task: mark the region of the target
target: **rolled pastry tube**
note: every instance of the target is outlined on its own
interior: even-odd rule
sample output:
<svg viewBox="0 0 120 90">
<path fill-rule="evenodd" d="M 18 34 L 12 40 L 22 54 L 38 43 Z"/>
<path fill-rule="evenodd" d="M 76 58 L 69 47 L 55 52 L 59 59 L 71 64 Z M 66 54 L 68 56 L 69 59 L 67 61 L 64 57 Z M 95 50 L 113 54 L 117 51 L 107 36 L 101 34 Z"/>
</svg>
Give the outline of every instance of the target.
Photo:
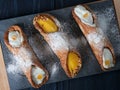
<svg viewBox="0 0 120 90">
<path fill-rule="evenodd" d="M 33 22 L 34 27 L 36 28 L 44 38 L 51 48 L 58 58 L 59 58 L 61 65 L 65 72 L 67 76 L 71 78 L 75 77 L 81 68 L 82 64 L 81 57 L 79 53 L 75 50 L 69 49 L 69 44 L 64 37 L 61 32 L 61 25 L 59 21 L 53 16 L 49 14 L 45 14 L 45 13 L 43 14 L 39 14 L 34 17 Z"/>
<path fill-rule="evenodd" d="M 108 36 L 105 36 L 102 32 L 101 34 L 102 30 L 98 27 L 99 25 L 97 23 L 97 18 L 96 16 L 90 8 L 85 5 L 78 5 L 73 8 L 72 13 L 73 17 L 81 30 L 86 38 L 96 58 L 102 69 L 102 70 L 106 70 L 110 69 L 115 66 L 115 56 L 114 51 L 112 45 L 107 37 Z"/>
<path fill-rule="evenodd" d="M 38 60 L 38 58 L 30 46 L 27 41 L 27 38 L 20 27 L 16 25 L 13 25 L 15 26 L 11 26 L 5 33 L 4 36 L 4 40 L 5 44 L 9 50 L 13 55 L 16 60 L 19 64 L 22 70 L 30 83 L 34 88 L 38 88 L 40 87 L 47 82 L 49 74 L 48 76 L 48 72 Z"/>
</svg>

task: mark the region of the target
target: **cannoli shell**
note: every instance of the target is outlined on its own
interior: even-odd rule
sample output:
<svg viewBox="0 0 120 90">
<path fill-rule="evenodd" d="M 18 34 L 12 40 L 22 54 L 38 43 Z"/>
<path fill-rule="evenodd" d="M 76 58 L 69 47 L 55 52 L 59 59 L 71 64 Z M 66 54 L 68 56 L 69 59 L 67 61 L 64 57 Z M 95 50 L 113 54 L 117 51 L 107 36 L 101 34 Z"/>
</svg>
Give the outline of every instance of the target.
<svg viewBox="0 0 120 90">
<path fill-rule="evenodd" d="M 68 77 L 72 78 L 76 75 L 71 75 L 68 69 L 67 60 L 68 56 L 67 58 L 69 51 L 72 51 L 68 49 L 64 49 L 56 50 L 53 48 L 52 49 L 58 58 L 59 58 L 61 65 L 65 72 Z M 59 21 L 54 17 L 49 14 L 39 14 L 35 16 L 33 20 L 33 24 L 36 29 L 37 29 L 47 42 L 51 48 L 50 40 L 51 40 L 48 35 L 50 33 L 44 33 L 44 29 L 43 31 L 42 29 L 37 22 L 38 18 L 39 20 L 40 15 L 46 16 L 52 20 L 54 21 L 52 22 L 55 22 L 58 28 L 58 33 L 60 31 L 60 27 L 58 23 Z M 82 65 L 81 56 L 80 58 L 80 62 Z M 79 70 L 81 68 L 80 66 Z M 78 55 L 80 56 L 79 53 Z M 52 34 L 54 34 L 53 32 Z"/>
<path fill-rule="evenodd" d="M 21 58 L 20 60 L 24 60 L 21 62 L 25 62 L 23 63 L 27 62 L 29 57 L 25 55 L 27 55 L 28 54 L 21 51 L 20 52 L 20 48 L 25 48 L 26 51 L 31 54 L 31 59 L 30 59 L 32 63 L 30 66 L 25 67 L 24 65 L 20 65 L 21 68 L 27 78 L 31 85 L 35 88 L 39 88 L 40 87 L 47 82 L 48 78 L 49 77 L 48 72 L 39 61 L 36 55 L 33 51 L 29 44 L 28 45 L 27 38 L 20 27 L 16 25 L 13 26 L 12 26 L 5 32 L 4 36 L 4 40 L 5 44 L 9 50 L 14 56 L 18 57 L 18 55 L 20 59 Z M 17 31 L 23 36 L 24 40 L 22 44 L 21 43 L 20 47 L 13 47 L 9 44 L 8 37 L 9 32 L 14 31 L 14 30 Z M 46 74 L 46 75 L 42 83 L 38 85 L 34 83 L 34 81 L 32 79 L 32 74 L 31 76 L 32 71 L 32 67 L 35 66 L 36 66 L 42 69 L 43 69 L 43 70 Z"/>
<path fill-rule="evenodd" d="M 90 38 L 88 38 L 88 36 L 89 34 L 94 33 L 98 33 L 99 34 L 97 30 L 98 29 L 97 26 L 97 18 L 91 9 L 85 5 L 83 5 L 84 7 L 92 13 L 94 22 L 96 26 L 91 26 L 84 23 L 83 23 L 75 13 L 74 10 L 74 9 L 73 7 L 72 14 L 72 15 L 79 27 L 83 33 L 87 40 L 95 56 L 98 61 L 98 62 L 100 65 L 103 71 L 104 70 L 108 70 L 104 68 L 103 65 L 103 57 L 102 59 L 103 53 L 103 49 L 105 48 L 107 48 L 111 51 L 113 58 L 114 65 L 115 63 L 115 56 L 113 48 L 110 42 L 106 36 L 102 37 L 105 39 L 102 39 L 99 43 L 100 44 L 102 44 L 100 47 L 98 44 L 98 43 L 94 43 L 93 44 L 94 40 L 92 43 Z"/>
</svg>

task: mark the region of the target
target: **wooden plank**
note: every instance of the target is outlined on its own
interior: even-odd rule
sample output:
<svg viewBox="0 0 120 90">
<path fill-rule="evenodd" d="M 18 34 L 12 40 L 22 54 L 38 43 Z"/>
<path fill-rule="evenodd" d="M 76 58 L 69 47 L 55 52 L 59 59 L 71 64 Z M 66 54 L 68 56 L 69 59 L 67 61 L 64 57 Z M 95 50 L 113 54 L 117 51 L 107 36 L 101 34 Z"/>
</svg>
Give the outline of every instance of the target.
<svg viewBox="0 0 120 90">
<path fill-rule="evenodd" d="M 120 29 L 120 9 L 119 4 L 120 6 L 120 0 L 113 0 L 115 8 L 118 21 L 119 27 Z"/>
<path fill-rule="evenodd" d="M 0 90 L 10 90 L 10 89 L 9 85 L 6 71 L 3 57 L 1 45 L 0 46 Z"/>
</svg>

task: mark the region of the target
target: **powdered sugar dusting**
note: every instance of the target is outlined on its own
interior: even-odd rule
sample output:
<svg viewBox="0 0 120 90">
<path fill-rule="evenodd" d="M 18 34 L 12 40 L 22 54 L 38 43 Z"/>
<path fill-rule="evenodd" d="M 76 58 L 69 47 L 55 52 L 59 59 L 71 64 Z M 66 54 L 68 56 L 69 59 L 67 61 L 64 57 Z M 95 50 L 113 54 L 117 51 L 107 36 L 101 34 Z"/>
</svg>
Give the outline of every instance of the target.
<svg viewBox="0 0 120 90">
<path fill-rule="evenodd" d="M 57 63 L 57 62 L 53 64 L 51 68 L 51 75 L 53 76 L 57 74 L 59 70 L 59 67 L 58 67 L 60 63 Z"/>
<path fill-rule="evenodd" d="M 60 50 L 65 49 L 63 50 L 68 50 L 69 48 L 69 44 L 67 39 L 64 34 L 65 33 L 60 32 L 56 32 L 54 33 L 48 34 L 48 38 L 50 39 L 49 42 L 49 44 L 54 51 Z"/>
<path fill-rule="evenodd" d="M 22 74 L 21 68 L 20 67 L 18 62 L 17 64 L 17 62 L 13 55 L 9 54 L 9 56 L 11 60 L 7 66 L 7 72 L 15 75 L 18 74 Z"/>
<path fill-rule="evenodd" d="M 101 29 L 99 28 L 95 29 L 97 30 L 97 32 L 93 32 L 87 35 L 87 40 L 88 38 L 89 43 L 95 43 L 93 44 L 97 47 L 94 48 L 102 49 L 100 48 L 104 47 L 104 45 L 105 35 L 103 34 Z"/>
<path fill-rule="evenodd" d="M 93 33 L 88 34 L 87 39 L 88 37 L 88 41 L 89 40 L 95 43 L 95 44 L 99 43 L 102 39 L 102 36 L 95 32 Z"/>
<path fill-rule="evenodd" d="M 95 10 L 95 13 L 97 17 L 98 29 L 97 33 L 100 33 L 98 34 L 102 36 L 99 37 L 98 35 L 94 36 L 95 39 L 95 37 L 97 38 L 93 41 L 96 42 L 96 40 L 98 44 L 96 44 L 98 48 L 101 47 L 101 44 L 104 45 L 104 43 L 102 44 L 103 43 L 98 43 L 99 39 L 100 41 L 100 37 L 104 38 L 103 40 L 106 39 L 107 36 L 112 45 L 114 49 L 115 55 L 118 56 L 120 55 L 120 47 L 119 49 L 120 39 L 119 30 L 117 24 L 116 20 L 115 22 L 116 19 L 114 9 L 113 7 L 107 7 L 109 8 L 104 8 L 106 9 L 102 10 L 102 14 L 101 12 L 97 10 L 96 12 Z M 92 36 L 93 33 L 90 33 L 92 34 L 87 37 L 92 41 L 93 37 L 93 34 Z"/>
<path fill-rule="evenodd" d="M 80 36 L 74 36 L 77 34 L 73 33 L 75 34 L 71 33 L 75 30 L 72 29 L 75 29 L 71 27 L 70 23 L 66 22 L 62 22 L 61 27 L 59 31 L 54 33 L 49 33 L 48 35 L 48 39 L 50 40 L 47 40 L 50 46 L 54 52 L 59 51 L 57 50 L 61 50 L 76 49 L 76 51 L 78 46 L 79 48 L 81 43 L 82 44 L 86 45 L 86 41 L 85 38 L 84 38 Z"/>
<path fill-rule="evenodd" d="M 112 19 L 115 19 L 115 15 L 114 10 L 112 7 L 108 7 L 110 8 L 107 8 L 101 13 L 97 11 L 98 12 L 95 12 L 97 16 L 98 20 L 98 24 L 100 28 L 101 28 L 104 33 L 108 35 L 108 32 L 107 32 L 109 28 L 109 24 L 110 26 L 112 24 L 113 26 L 112 22 L 110 22 L 114 20 Z"/>
<path fill-rule="evenodd" d="M 113 7 L 107 7 L 109 8 L 105 8 L 102 12 L 103 13 L 96 11 L 95 12 L 96 14 L 98 19 L 98 23 L 99 27 L 103 30 L 100 31 L 104 32 L 104 33 L 109 39 L 114 49 L 116 57 L 117 56 L 119 56 L 120 54 L 120 50 L 119 46 L 120 42 L 120 36 L 118 26 L 117 21 L 115 21 L 116 19 L 114 9 Z"/>
<path fill-rule="evenodd" d="M 22 66 L 28 68 L 26 67 L 30 67 L 32 63 L 32 59 L 33 55 L 31 51 L 30 50 L 23 47 L 22 46 L 19 50 L 18 54 L 16 55 L 15 56 L 16 61 Z"/>
<path fill-rule="evenodd" d="M 32 65 L 32 57 L 33 55 L 30 50 L 27 49 L 23 47 L 22 46 L 19 50 L 17 55 L 12 56 L 13 58 L 11 59 L 15 60 L 10 64 L 8 65 L 7 70 L 8 72 L 13 74 L 20 73 L 21 73 L 21 71 L 17 69 L 22 67 L 27 69 L 28 68 Z"/>
<path fill-rule="evenodd" d="M 19 65 L 17 64 L 13 61 L 11 62 L 13 63 L 9 63 L 9 65 L 7 67 L 7 71 L 8 73 L 17 74 L 22 74 L 22 72 Z"/>
</svg>

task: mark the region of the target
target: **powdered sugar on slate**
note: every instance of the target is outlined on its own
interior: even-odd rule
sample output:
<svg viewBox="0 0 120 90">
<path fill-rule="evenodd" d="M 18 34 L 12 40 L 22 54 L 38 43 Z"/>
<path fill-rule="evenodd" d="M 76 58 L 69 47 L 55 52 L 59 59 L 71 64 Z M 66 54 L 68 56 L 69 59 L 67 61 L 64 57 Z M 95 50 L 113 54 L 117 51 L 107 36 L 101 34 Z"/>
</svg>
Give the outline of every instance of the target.
<svg viewBox="0 0 120 90">
<path fill-rule="evenodd" d="M 12 63 L 8 65 L 7 70 L 8 72 L 14 74 L 18 73 L 22 73 L 22 71 L 18 69 L 20 69 L 22 67 L 26 68 L 26 69 L 30 67 L 32 64 L 32 60 L 33 62 L 32 57 L 34 54 L 31 54 L 33 53 L 29 50 L 23 47 L 22 46 L 19 50 L 17 55 L 12 56 L 12 55 L 9 57 L 13 58 L 11 59 L 15 61 L 12 61 Z"/>
<path fill-rule="evenodd" d="M 95 11 L 96 14 L 98 19 L 98 23 L 99 27 L 103 30 L 100 31 L 104 32 L 104 33 L 108 38 L 112 44 L 113 47 L 115 52 L 115 55 L 118 56 L 120 55 L 120 47 L 119 49 L 120 41 L 120 37 L 117 21 L 114 20 L 116 20 L 114 8 L 110 7 L 108 8 L 105 9 L 105 11 L 104 9 L 102 13 L 98 11 Z"/>
</svg>

